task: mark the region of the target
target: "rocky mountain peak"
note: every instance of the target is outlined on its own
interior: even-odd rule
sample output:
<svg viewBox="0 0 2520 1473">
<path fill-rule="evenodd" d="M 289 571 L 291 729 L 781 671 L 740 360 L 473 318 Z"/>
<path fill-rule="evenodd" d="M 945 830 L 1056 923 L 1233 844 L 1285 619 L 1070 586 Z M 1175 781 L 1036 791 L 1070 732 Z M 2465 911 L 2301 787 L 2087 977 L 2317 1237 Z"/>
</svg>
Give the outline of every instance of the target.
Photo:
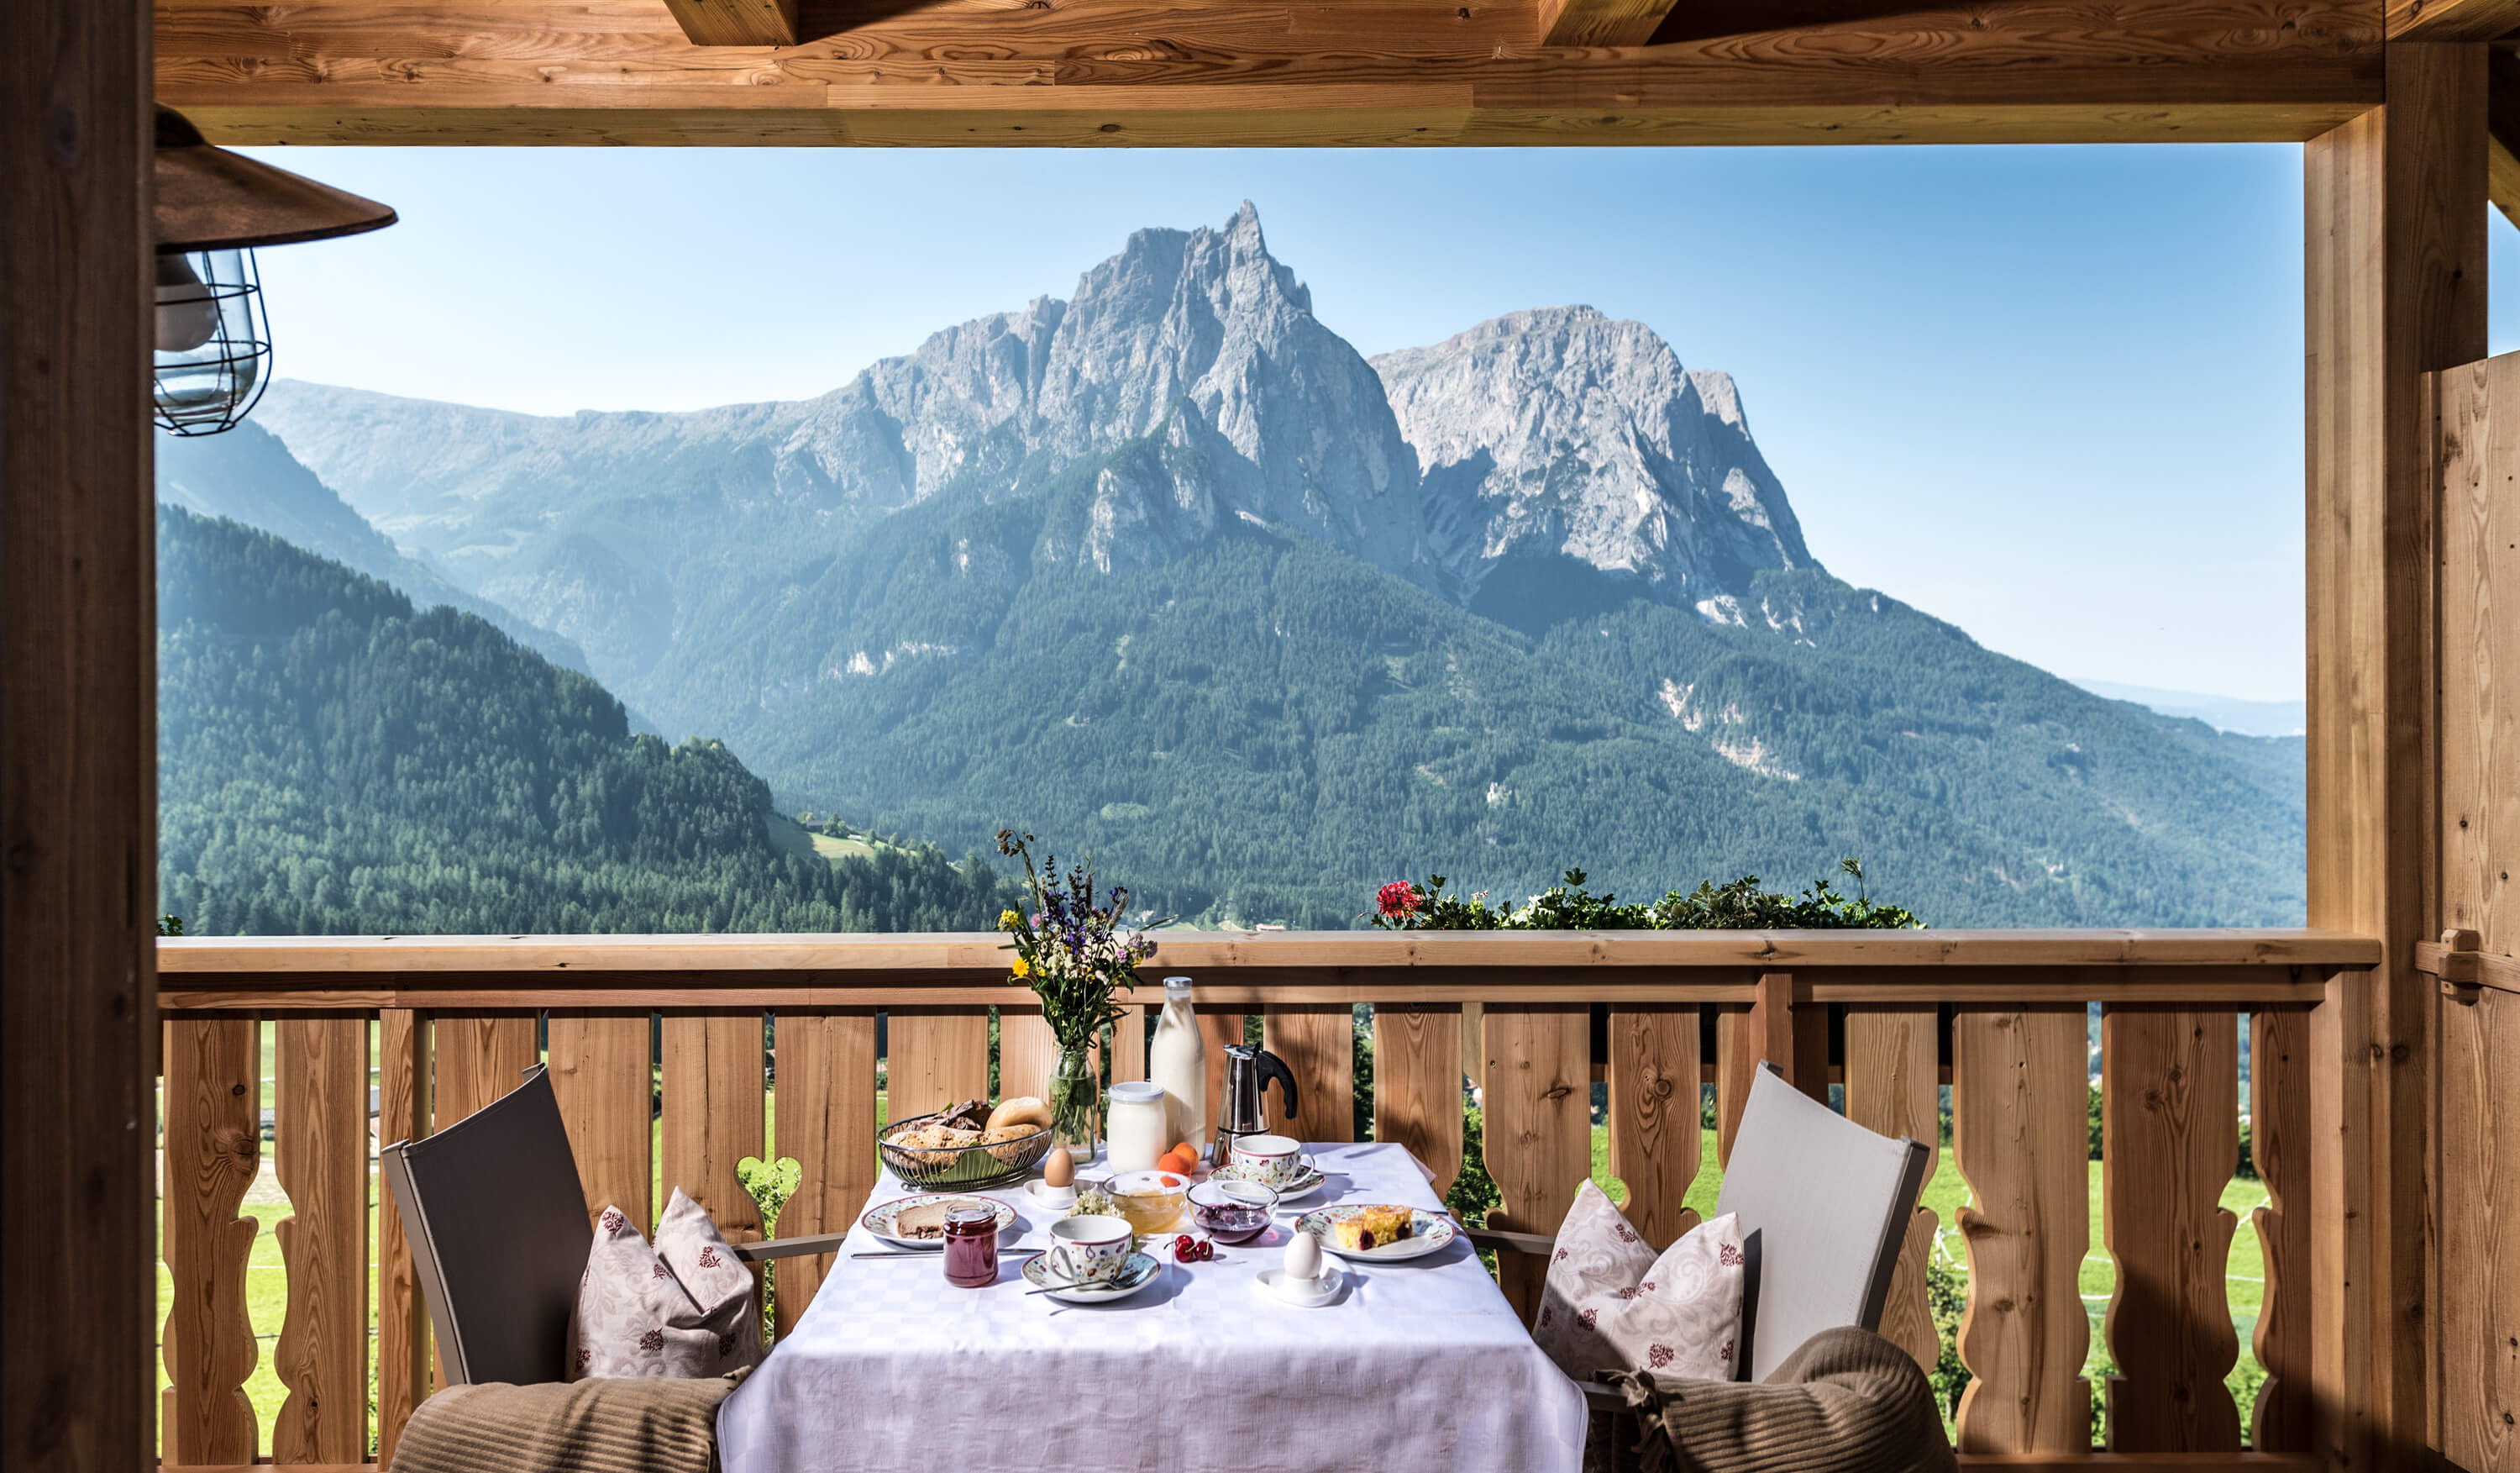
<svg viewBox="0 0 2520 1473">
<path fill-rule="evenodd" d="M 1372 360 L 1406 437 L 1421 462 L 1436 560 L 1473 604 L 1487 580 L 1510 566 L 1588 568 L 1662 602 L 1688 608 L 1741 593 L 1757 571 L 1814 565 L 1784 492 L 1751 438 L 1735 387 L 1727 374 L 1687 370 L 1667 343 L 1643 325 L 1575 305 L 1514 311 L 1432 345 L 1386 354 Z"/>
</svg>

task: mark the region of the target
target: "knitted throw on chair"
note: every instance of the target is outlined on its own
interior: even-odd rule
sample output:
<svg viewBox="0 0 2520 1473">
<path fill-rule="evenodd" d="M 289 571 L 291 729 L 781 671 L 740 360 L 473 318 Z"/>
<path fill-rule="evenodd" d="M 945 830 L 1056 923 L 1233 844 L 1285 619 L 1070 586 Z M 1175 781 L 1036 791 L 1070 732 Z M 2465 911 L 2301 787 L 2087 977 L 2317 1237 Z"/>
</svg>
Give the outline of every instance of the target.
<svg viewBox="0 0 2520 1473">
<path fill-rule="evenodd" d="M 642 1377 L 527 1385 L 488 1384 L 448 1387 L 426 1399 L 414 1411 L 391 1456 L 392 1473 L 715 1473 L 718 1463 L 714 1424 L 719 1404 L 742 1378 L 741 1374 L 703 1378 Z"/>
<path fill-rule="evenodd" d="M 1816 1334 L 1760 1384 L 1658 1378 L 1646 1371 L 1607 1377 L 1625 1391 L 1641 1439 L 1635 1450 L 1643 1473 L 1955 1473 L 1957 1463 L 1927 1379 L 1911 1356 L 1877 1335 L 1851 1326 Z"/>
</svg>

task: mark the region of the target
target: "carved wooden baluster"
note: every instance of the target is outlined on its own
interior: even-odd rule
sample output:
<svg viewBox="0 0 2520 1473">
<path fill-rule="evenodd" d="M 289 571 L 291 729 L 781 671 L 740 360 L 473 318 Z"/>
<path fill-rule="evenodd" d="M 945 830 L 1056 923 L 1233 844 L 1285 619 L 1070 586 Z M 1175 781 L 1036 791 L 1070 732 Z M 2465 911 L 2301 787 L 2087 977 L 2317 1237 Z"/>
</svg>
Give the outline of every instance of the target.
<svg viewBox="0 0 2520 1473">
<path fill-rule="evenodd" d="M 1463 1101 L 1462 1056 L 1462 1010 L 1458 1004 L 1415 1003 L 1376 1003 L 1373 1008 L 1373 1138 L 1403 1144 L 1436 1175 L 1433 1188 L 1439 1197 L 1449 1192 L 1460 1173 L 1462 1156 Z"/>
<path fill-rule="evenodd" d="M 1610 1171 L 1627 1188 L 1626 1216 L 1659 1252 L 1696 1224 L 1698 1216 L 1684 1203 L 1702 1167 L 1699 1019 L 1694 1005 L 1613 1005 L 1609 1011 L 1608 1122 Z"/>
<path fill-rule="evenodd" d="M 1270 1006 L 1264 1014 L 1264 1038 L 1268 1049 L 1282 1058 L 1299 1082 L 1300 1114 L 1290 1120 L 1283 1117 L 1273 1095 L 1269 1108 L 1272 1126 L 1307 1141 L 1346 1142 L 1355 1139 L 1353 1103 L 1354 1052 L 1353 1009 L 1347 1004 L 1286 1004 Z"/>
<path fill-rule="evenodd" d="M 1970 1296 L 1959 1333 L 1959 1354 L 1974 1377 L 1958 1408 L 1958 1448 L 1966 1453 L 2087 1452 L 2091 1445 L 2089 1390 L 2081 1372 L 2089 1351 L 2089 1322 L 2079 1297 L 2079 1268 L 2089 1245 L 2087 1011 L 2081 1003 L 1998 1008 L 1962 1007 L 1954 1020 L 1955 1162 L 1971 1190 L 1972 1204 L 1958 1215 L 1971 1266 Z"/>
<path fill-rule="evenodd" d="M 400 1214 L 382 1180 L 378 1181 L 377 1427 L 380 1466 L 389 1466 L 405 1422 L 431 1385 L 431 1353 L 426 1308 Z M 407 1009 L 386 1009 L 380 1012 L 379 1145 L 426 1136 L 431 1117 L 431 1029 L 428 1015 Z"/>
<path fill-rule="evenodd" d="M 1483 1120 L 1483 1151 L 1487 1172 L 1502 1194 L 1501 1205 L 1489 1211 L 1490 1227 L 1547 1235 L 1555 1233 L 1580 1185 L 1590 1174 L 1590 1009 L 1547 1004 L 1490 1003 L 1482 1014 L 1486 1075 Z M 1536 1309 L 1547 1264 L 1539 1255 L 1500 1254 L 1500 1282 L 1508 1299 L 1527 1322 Z"/>
<path fill-rule="evenodd" d="M 2226 1451 L 2241 1446 L 2236 1408 L 2224 1381 L 2238 1354 L 2226 1292 L 2228 1244 L 2237 1220 L 2219 1204 L 2237 1160 L 2237 1038 L 2235 1015 L 2137 1004 L 2106 1006 L 2102 1016 L 2104 1225 L 2117 1274 L 2105 1323 L 2116 1369 L 2106 1386 L 2109 1448 L 2125 1451 Z"/>
<path fill-rule="evenodd" d="M 731 1244 L 757 1241 L 763 1236 L 760 1211 L 735 1172 L 738 1160 L 765 1153 L 764 1028 L 760 1014 L 665 1017 L 661 1032 L 661 1136 L 664 1189 L 667 1199 L 677 1185 L 705 1211 Z M 985 1017 L 981 1018 L 979 1058 L 985 1071 Z"/>
<path fill-rule="evenodd" d="M 1847 1118 L 1880 1133 L 1916 1139 L 1929 1147 L 1926 1179 L 1930 1182 L 1939 1160 L 1940 1095 L 1937 1012 L 1933 1007 L 1914 1009 L 1858 1004 L 1847 1010 L 1845 1040 L 1845 1110 Z M 1912 1215 L 1883 1313 L 1880 1334 L 1905 1349 L 1930 1373 L 1940 1358 L 1939 1336 L 1932 1318 L 1926 1274 L 1940 1220 L 1932 1210 L 1919 1205 Z"/>
<path fill-rule="evenodd" d="M 1025 1006 L 1009 1004 L 1000 1006 L 999 1066 L 998 1099 L 1009 1099 L 1026 1096 L 1049 1100 L 1051 1079 L 1056 1067 L 1058 1051 L 1057 1040 L 1038 1005 Z"/>
<path fill-rule="evenodd" d="M 1126 1004 L 1116 1010 L 1118 1015 L 1106 1036 L 1109 1082 L 1114 1083 L 1145 1079 L 1148 1075 L 1146 1007 L 1138 1004 Z"/>
<path fill-rule="evenodd" d="M 291 1390 L 272 1426 L 272 1456 L 275 1463 L 353 1464 L 366 1461 L 368 1390 L 368 1021 L 363 1015 L 343 1018 L 283 1018 L 276 1023 L 276 1174 L 293 1209 L 274 1229 L 286 1264 L 288 1309 L 273 1359 L 277 1377 Z"/>
<path fill-rule="evenodd" d="M 782 1013 L 776 1022 L 776 1150 L 799 1160 L 801 1183 L 781 1214 L 778 1234 L 791 1237 L 845 1230 L 866 1207 L 876 1179 L 875 1013 L 870 1009 L 812 1015 Z M 777 1266 L 776 1332 L 784 1338 L 800 1318 L 829 1271 L 830 1255 L 782 1259 Z"/>
<path fill-rule="evenodd" d="M 901 1008 L 889 1010 L 886 1020 L 888 1120 L 897 1121 L 940 1110 L 960 1101 L 986 1098 L 988 1057 L 986 1013 L 978 1009 Z"/>
<path fill-rule="evenodd" d="M 652 1022 L 646 1013 L 606 1014 L 554 1011 L 547 1022 L 549 1070 L 556 1100 L 567 1128 L 591 1221 L 608 1207 L 624 1212 L 645 1236 L 652 1227 L 654 1184 L 652 1082 Z"/>
<path fill-rule="evenodd" d="M 2311 1446 L 2311 1219 L 2308 1174 L 2310 1159 L 2310 1089 L 2308 1013 L 2302 1009 L 2262 1006 L 2252 1014 L 2251 1157 L 2269 1200 L 2252 1215 L 2261 1241 L 2265 1279 L 2253 1349 L 2268 1375 L 2255 1403 L 2251 1443 L 2260 1451 L 2307 1451 Z"/>
<path fill-rule="evenodd" d="M 440 1014 L 433 1017 L 431 1050 L 434 1066 L 432 1098 L 435 1128 L 444 1128 L 519 1086 L 524 1073 L 538 1061 L 534 1013 L 505 1012 L 455 1016 Z"/>
<path fill-rule="evenodd" d="M 255 1414 L 242 1387 L 257 1362 L 257 1344 L 246 1309 L 247 1266 L 259 1225 L 237 1212 L 259 1168 L 259 1026 L 251 1017 L 181 1018 L 163 1026 L 164 1162 L 162 1252 L 175 1292 L 163 1332 L 163 1358 L 171 1385 L 164 1395 L 162 1431 L 165 1462 L 191 1465 L 250 1463 L 259 1450 Z"/>
</svg>

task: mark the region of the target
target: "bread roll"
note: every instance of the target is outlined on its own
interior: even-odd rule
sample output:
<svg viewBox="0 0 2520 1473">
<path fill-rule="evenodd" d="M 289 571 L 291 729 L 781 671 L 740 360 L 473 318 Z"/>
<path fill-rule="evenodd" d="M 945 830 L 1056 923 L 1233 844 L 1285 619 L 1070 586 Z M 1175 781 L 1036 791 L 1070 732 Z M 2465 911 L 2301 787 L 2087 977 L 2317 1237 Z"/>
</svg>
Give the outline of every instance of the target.
<svg viewBox="0 0 2520 1473">
<path fill-rule="evenodd" d="M 1021 1096 L 1005 1100 L 988 1116 L 986 1128 L 990 1132 L 1011 1125 L 1023 1125 L 1036 1129 L 1049 1128 L 1053 1122 L 1049 1106 L 1038 1097 Z"/>
</svg>

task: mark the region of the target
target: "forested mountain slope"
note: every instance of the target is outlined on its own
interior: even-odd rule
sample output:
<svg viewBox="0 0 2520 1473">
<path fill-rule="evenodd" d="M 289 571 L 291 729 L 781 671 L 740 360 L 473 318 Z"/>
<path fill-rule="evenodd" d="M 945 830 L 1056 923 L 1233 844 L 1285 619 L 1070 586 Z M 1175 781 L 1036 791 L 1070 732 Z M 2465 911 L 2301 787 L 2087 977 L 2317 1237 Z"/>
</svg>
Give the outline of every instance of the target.
<svg viewBox="0 0 2520 1473">
<path fill-rule="evenodd" d="M 428 933 L 983 929 L 1012 893 L 984 862 L 956 867 L 930 847 L 884 851 L 833 864 L 776 841 L 769 789 L 721 744 L 631 734 L 621 706 L 589 676 L 556 667 L 478 618 L 442 607 L 422 612 L 385 584 L 255 529 L 159 508 L 160 901 L 196 934 Z"/>
</svg>

